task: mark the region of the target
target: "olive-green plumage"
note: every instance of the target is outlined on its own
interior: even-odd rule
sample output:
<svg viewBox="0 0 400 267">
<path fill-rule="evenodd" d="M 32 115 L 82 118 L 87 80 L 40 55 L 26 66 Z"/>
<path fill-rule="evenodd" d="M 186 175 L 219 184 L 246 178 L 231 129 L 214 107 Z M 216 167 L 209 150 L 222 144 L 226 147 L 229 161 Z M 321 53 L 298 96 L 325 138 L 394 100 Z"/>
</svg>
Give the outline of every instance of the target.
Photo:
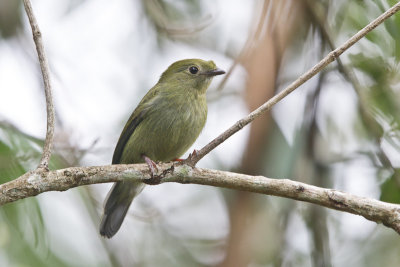
<svg viewBox="0 0 400 267">
<path fill-rule="evenodd" d="M 185 153 L 198 137 L 206 122 L 207 114 L 206 91 L 212 79 L 216 75 L 224 74 L 225 72 L 217 68 L 213 61 L 206 61 L 198 59 L 188 59 L 174 62 L 161 76 L 158 82 L 143 98 L 130 117 L 122 132 L 114 152 L 112 164 L 144 163 L 144 155 L 154 161 L 170 161 L 178 158 Z M 119 229 L 134 197 L 143 190 L 144 184 L 137 182 L 119 182 L 114 184 L 105 203 L 103 216 L 100 226 L 100 235 L 111 238 Z"/>
</svg>

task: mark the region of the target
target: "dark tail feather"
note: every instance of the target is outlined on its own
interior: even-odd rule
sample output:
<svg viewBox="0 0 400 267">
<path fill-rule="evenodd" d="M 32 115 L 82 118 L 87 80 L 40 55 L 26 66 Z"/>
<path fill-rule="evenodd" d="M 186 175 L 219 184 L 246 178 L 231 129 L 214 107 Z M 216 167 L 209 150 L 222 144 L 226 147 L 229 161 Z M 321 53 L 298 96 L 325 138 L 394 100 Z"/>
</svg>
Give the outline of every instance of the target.
<svg viewBox="0 0 400 267">
<path fill-rule="evenodd" d="M 136 182 L 116 182 L 110 191 L 105 203 L 104 208 L 104 213 L 100 225 L 100 235 L 105 237 L 110 238 L 115 235 L 120 228 L 132 201 L 134 197 L 142 191 L 144 184 Z"/>
</svg>

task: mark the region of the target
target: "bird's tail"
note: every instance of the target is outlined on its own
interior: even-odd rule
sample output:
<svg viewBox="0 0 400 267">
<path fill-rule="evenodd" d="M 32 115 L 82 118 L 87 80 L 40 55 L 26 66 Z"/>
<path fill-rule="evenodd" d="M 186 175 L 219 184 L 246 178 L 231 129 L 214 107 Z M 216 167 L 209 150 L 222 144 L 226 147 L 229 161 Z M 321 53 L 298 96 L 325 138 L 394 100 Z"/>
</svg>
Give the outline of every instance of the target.
<svg viewBox="0 0 400 267">
<path fill-rule="evenodd" d="M 118 230 L 119 230 L 128 210 L 133 199 L 137 195 L 142 191 L 144 187 L 144 183 L 134 182 L 128 182 L 124 181 L 115 183 L 110 191 L 108 196 L 105 201 L 104 210 L 103 216 L 100 225 L 100 235 L 104 237 L 110 238 L 115 235 Z"/>
</svg>

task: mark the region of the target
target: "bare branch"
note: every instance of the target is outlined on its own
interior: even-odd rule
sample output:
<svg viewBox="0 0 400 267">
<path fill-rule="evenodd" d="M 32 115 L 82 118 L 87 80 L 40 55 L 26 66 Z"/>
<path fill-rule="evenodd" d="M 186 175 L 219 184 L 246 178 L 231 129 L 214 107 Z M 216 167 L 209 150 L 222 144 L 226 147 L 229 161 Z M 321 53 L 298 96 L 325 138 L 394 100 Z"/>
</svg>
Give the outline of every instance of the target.
<svg viewBox="0 0 400 267">
<path fill-rule="evenodd" d="M 48 61 L 45 54 L 42 39 L 41 33 L 39 28 L 31 6 L 30 0 L 24 0 L 24 5 L 32 30 L 33 38 L 35 43 L 40 65 L 43 78 L 46 101 L 47 117 L 47 128 L 44 146 L 43 149 L 42 157 L 39 164 L 38 169 L 48 169 L 48 164 L 50 159 L 53 140 L 54 132 L 55 113 L 53 103 L 51 84 L 49 74 L 49 70 Z"/>
<path fill-rule="evenodd" d="M 366 26 L 343 44 L 331 52 L 317 64 L 279 93 L 245 117 L 236 122 L 236 123 L 213 140 L 201 149 L 197 151 L 196 155 L 195 155 L 189 159 L 189 164 L 194 165 L 207 154 L 231 136 L 237 132 L 261 115 L 272 108 L 276 104 L 285 97 L 307 81 L 318 73 L 337 58 L 345 51 L 367 34 L 399 10 L 400 10 L 400 2 L 389 9 L 373 21 Z"/>
<path fill-rule="evenodd" d="M 377 223 L 381 223 L 393 229 L 400 234 L 400 205 L 387 203 L 373 199 L 358 196 L 331 189 L 326 189 L 287 179 L 273 179 L 261 176 L 252 176 L 236 173 L 216 170 L 193 168 L 186 165 L 168 163 L 158 164 L 162 174 L 161 183 L 170 182 L 197 184 L 240 190 L 288 198 L 311 203 L 333 209 L 358 215 Z M 92 167 L 75 167 L 52 171 L 45 171 L 29 172 L 14 180 L 0 186 L 0 205 L 36 195 L 49 191 L 64 191 L 74 187 L 92 184 L 113 182 L 127 180 L 139 180 L 145 182 L 150 178 L 148 165 L 144 164 L 136 164 L 132 165 L 116 165 Z"/>
</svg>

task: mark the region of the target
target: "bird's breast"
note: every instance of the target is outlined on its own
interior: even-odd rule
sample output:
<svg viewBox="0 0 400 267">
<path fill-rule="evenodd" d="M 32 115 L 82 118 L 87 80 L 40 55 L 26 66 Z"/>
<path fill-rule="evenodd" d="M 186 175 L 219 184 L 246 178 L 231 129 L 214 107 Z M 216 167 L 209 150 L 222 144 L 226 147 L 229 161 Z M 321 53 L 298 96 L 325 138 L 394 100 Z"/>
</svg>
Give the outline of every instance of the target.
<svg viewBox="0 0 400 267">
<path fill-rule="evenodd" d="M 142 162 L 141 153 L 156 161 L 170 161 L 179 157 L 187 151 L 197 138 L 202 130 L 205 124 L 207 116 L 207 106 L 204 98 L 197 99 L 184 99 L 187 101 L 161 101 L 151 108 L 146 117 L 137 128 L 132 135 L 124 152 L 127 158 L 131 159 L 135 162 Z"/>
</svg>

